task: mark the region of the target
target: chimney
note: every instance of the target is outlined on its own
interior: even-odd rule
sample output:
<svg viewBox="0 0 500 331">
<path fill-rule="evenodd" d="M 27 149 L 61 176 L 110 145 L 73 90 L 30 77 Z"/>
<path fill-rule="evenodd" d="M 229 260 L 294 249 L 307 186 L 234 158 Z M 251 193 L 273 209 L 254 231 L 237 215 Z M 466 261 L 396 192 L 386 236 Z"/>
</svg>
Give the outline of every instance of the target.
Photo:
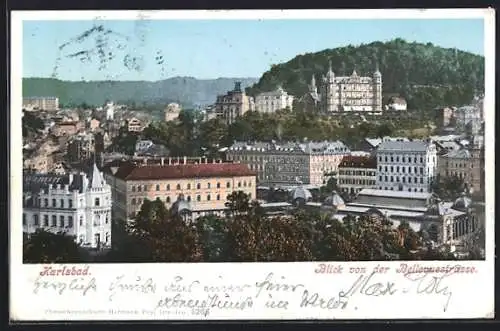
<svg viewBox="0 0 500 331">
<path fill-rule="evenodd" d="M 173 164 L 171 162 L 172 160 L 170 156 L 168 159 L 168 165 L 169 165 Z"/>
<path fill-rule="evenodd" d="M 164 166 L 164 159 L 162 156 L 161 161 L 161 166 Z"/>
<path fill-rule="evenodd" d="M 61 188 L 61 184 L 57 184 L 57 189 L 60 190 Z"/>
<path fill-rule="evenodd" d="M 73 173 L 70 173 L 69 176 L 69 184 L 71 185 L 73 181 L 74 177 L 73 178 Z"/>
<path fill-rule="evenodd" d="M 187 162 L 187 156 L 184 156 L 183 159 L 184 164 L 188 163 Z"/>
</svg>

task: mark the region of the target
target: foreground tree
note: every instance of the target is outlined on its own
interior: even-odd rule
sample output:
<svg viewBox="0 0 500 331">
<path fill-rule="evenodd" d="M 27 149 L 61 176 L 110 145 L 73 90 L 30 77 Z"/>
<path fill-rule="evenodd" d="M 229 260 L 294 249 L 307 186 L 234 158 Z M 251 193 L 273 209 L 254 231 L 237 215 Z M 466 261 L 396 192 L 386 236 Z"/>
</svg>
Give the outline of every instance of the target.
<svg viewBox="0 0 500 331">
<path fill-rule="evenodd" d="M 52 233 L 39 229 L 36 232 L 24 237 L 23 248 L 23 263 L 74 263 L 83 262 L 84 258 L 72 236 L 69 236 L 63 233 Z"/>
<path fill-rule="evenodd" d="M 227 261 L 229 254 L 227 242 L 227 232 L 228 232 L 226 220 L 220 218 L 216 216 L 207 216 L 196 219 L 196 227 L 202 248 L 203 254 L 203 261 L 208 262 L 220 262 Z"/>
<path fill-rule="evenodd" d="M 148 262 L 198 262 L 202 260 L 202 250 L 198 238 L 198 234 L 195 227 L 178 215 L 169 212 L 165 207 L 162 201 L 158 199 L 154 201 L 145 200 L 139 212 L 133 222 L 128 226 L 128 230 L 131 236 L 139 242 L 144 252 L 143 258 Z"/>
</svg>

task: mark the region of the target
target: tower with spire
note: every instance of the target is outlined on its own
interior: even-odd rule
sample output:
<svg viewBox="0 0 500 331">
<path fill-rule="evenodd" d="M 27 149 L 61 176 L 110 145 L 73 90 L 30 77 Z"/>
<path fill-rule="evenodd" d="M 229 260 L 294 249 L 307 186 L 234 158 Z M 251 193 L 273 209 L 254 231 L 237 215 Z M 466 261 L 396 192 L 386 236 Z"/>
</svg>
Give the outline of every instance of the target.
<svg viewBox="0 0 500 331">
<path fill-rule="evenodd" d="M 375 71 L 373 74 L 373 105 L 374 111 L 378 111 L 378 112 L 382 111 L 382 76 L 377 63 L 376 66 Z"/>
<path fill-rule="evenodd" d="M 336 99 L 337 91 L 337 85 L 335 79 L 335 74 L 332 69 L 332 64 L 330 59 L 329 64 L 329 68 L 326 77 L 324 96 L 324 107 L 325 107 L 324 111 L 328 113 L 338 111 L 337 98 Z"/>
</svg>

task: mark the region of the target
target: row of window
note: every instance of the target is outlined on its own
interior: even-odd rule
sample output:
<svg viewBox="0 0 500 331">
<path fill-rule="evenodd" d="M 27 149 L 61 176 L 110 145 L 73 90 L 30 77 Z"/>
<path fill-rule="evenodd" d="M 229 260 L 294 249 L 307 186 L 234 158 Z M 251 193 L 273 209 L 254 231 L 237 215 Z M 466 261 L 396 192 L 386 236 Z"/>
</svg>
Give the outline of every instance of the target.
<svg viewBox="0 0 500 331">
<path fill-rule="evenodd" d="M 135 185 L 131 187 L 132 192 L 137 192 L 148 191 L 148 185 L 139 185 L 135 186 Z M 240 182 L 236 183 L 238 187 L 251 187 L 252 183 L 244 181 L 243 184 Z M 161 189 L 161 185 L 156 183 L 155 187 L 156 191 L 160 191 Z M 171 189 L 170 183 L 165 186 L 165 190 L 170 191 Z M 177 184 L 176 186 L 176 190 L 180 190 L 182 189 L 181 184 Z M 187 190 L 191 190 L 191 185 L 189 182 L 186 187 Z M 228 182 L 226 184 L 226 188 L 230 188 L 232 183 Z M 201 185 L 199 182 L 196 186 L 196 189 L 201 189 Z M 216 185 L 216 188 L 221 188 L 221 183 L 218 182 Z M 211 183 L 207 183 L 207 189 L 211 189 Z"/>
<path fill-rule="evenodd" d="M 413 188 L 408 188 L 408 192 L 422 192 L 423 194 L 424 190 L 423 188 L 419 189 L 415 188 L 411 189 Z M 379 187 L 380 190 L 384 189 L 385 190 L 389 190 L 393 191 L 394 189 L 393 187 L 387 188 L 389 187 L 385 187 L 379 186 Z M 398 191 L 403 191 L 402 187 L 398 189 L 400 190 Z"/>
<path fill-rule="evenodd" d="M 411 174 L 412 172 L 412 167 L 410 166 L 407 167 L 403 166 L 383 166 L 385 167 L 379 166 L 379 172 L 382 172 L 382 169 L 384 169 L 384 172 L 388 172 L 389 168 L 390 170 L 390 172 L 394 172 L 394 168 L 398 174 L 401 170 L 401 173 L 406 173 L 406 169 L 407 169 L 409 174 Z M 418 174 L 417 173 L 419 168 L 420 174 L 423 174 L 424 172 L 424 167 L 415 167 L 417 166 L 413 167 L 413 173 Z"/>
<path fill-rule="evenodd" d="M 144 199 L 140 198 L 134 199 L 136 198 L 132 198 L 131 200 L 131 204 L 134 205 L 139 204 L 137 205 L 141 205 Z M 165 197 L 165 201 L 166 203 L 170 203 L 173 202 L 170 196 Z M 215 196 L 215 200 L 220 202 L 221 198 L 220 193 Z M 196 197 L 196 201 L 200 202 L 202 201 L 202 197 L 201 195 L 197 195 Z M 209 194 L 208 194 L 205 201 L 210 201 L 212 200 L 212 196 Z M 191 196 L 187 196 L 186 199 L 186 201 L 191 202 L 192 200 Z M 229 198 L 229 195 L 227 195 L 226 200 Z"/>
<path fill-rule="evenodd" d="M 44 203 L 45 204 L 41 205 L 41 199 L 38 199 L 38 203 L 39 203 L 41 207 L 45 207 L 50 208 L 48 207 L 57 208 L 61 208 L 63 209 L 67 207 L 67 208 L 72 209 L 73 207 L 73 200 L 69 198 L 67 205 L 65 204 L 65 199 L 60 199 L 59 202 L 60 202 L 58 206 L 57 202 L 57 199 L 52 199 L 52 203 L 53 204 L 49 205 L 49 199 L 43 199 Z M 98 207 L 101 205 L 100 202 L 100 198 L 95 198 L 94 201 L 94 206 Z M 83 203 L 82 199 L 80 202 Z"/>
<path fill-rule="evenodd" d="M 347 170 L 339 169 L 339 175 L 356 176 L 374 176 L 376 175 L 375 171 L 367 171 L 355 170 L 357 171 L 351 170 Z"/>
<path fill-rule="evenodd" d="M 375 180 L 356 179 L 340 179 L 339 182 L 340 186 L 342 184 L 361 185 L 375 185 Z"/>
<path fill-rule="evenodd" d="M 413 163 L 417 163 L 417 160 L 421 161 L 420 162 L 420 163 L 424 163 L 424 159 L 421 155 L 418 159 L 416 155 L 412 158 L 411 156 L 405 157 L 407 156 L 403 156 L 402 158 L 401 156 L 401 160 L 404 164 L 406 162 Z M 395 159 L 397 161 L 395 162 L 400 162 L 400 155 L 395 157 L 393 156 L 387 157 L 389 156 L 379 156 L 378 159 L 379 162 L 383 162 L 383 160 L 386 162 L 394 162 Z M 435 158 L 434 161 L 435 163 Z"/>
<path fill-rule="evenodd" d="M 49 219 L 49 215 L 43 215 L 43 226 L 48 227 L 48 226 L 55 227 L 57 226 L 62 227 L 66 227 L 73 228 L 73 216 L 67 216 L 67 218 L 63 215 L 59 215 L 59 223 L 57 219 L 57 215 L 51 215 Z M 36 215 L 32 215 L 33 225 L 36 226 L 40 226 L 40 221 L 39 216 L 35 214 Z M 100 225 L 100 215 L 96 214 L 96 222 L 94 222 L 94 226 Z M 27 217 L 25 213 L 23 213 L 23 224 L 25 227 L 28 223 Z M 80 216 L 79 221 L 79 225 L 83 227 L 83 218 L 84 217 Z M 109 222 L 109 214 L 106 214 L 105 223 L 108 224 Z M 49 222 L 50 219 L 50 224 Z"/>
<path fill-rule="evenodd" d="M 400 177 L 396 176 L 397 177 L 391 176 L 379 176 L 379 181 L 381 182 L 385 181 L 386 182 L 390 181 L 391 182 L 400 182 Z M 416 177 L 414 178 L 413 179 L 413 183 L 418 184 L 416 183 L 420 182 L 420 184 L 424 184 L 423 176 L 418 178 Z M 402 183 L 406 183 L 406 178 L 408 183 L 412 183 L 412 177 L 405 177 L 401 177 L 401 181 Z M 429 181 L 429 178 L 427 178 L 426 182 L 428 185 Z"/>
</svg>

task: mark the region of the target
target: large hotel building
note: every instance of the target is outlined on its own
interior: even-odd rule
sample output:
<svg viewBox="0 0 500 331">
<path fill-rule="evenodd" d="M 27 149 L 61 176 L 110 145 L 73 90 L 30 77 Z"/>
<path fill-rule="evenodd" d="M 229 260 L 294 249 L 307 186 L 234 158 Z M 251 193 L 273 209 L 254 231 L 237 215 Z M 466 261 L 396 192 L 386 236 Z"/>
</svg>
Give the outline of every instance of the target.
<svg viewBox="0 0 500 331">
<path fill-rule="evenodd" d="M 246 164 L 249 168 L 257 173 L 259 185 L 293 186 L 299 184 L 306 184 L 316 186 L 324 185 L 329 177 L 335 173 L 343 157 L 350 154 L 350 150 L 340 141 L 306 142 L 302 143 L 288 142 L 281 143 L 273 142 L 255 142 L 251 143 L 241 142 L 236 142 L 227 150 L 226 158 L 230 161 Z"/>
<path fill-rule="evenodd" d="M 32 110 L 39 110 L 52 111 L 59 110 L 59 98 L 57 97 L 24 97 L 23 100 L 23 109 L 25 109 L 29 111 Z"/>
<path fill-rule="evenodd" d="M 167 208 L 172 208 L 177 201 L 181 201 L 193 219 L 201 216 L 213 214 L 223 215 L 226 208 L 227 199 L 230 194 L 237 191 L 243 191 L 252 199 L 256 199 L 256 174 L 243 164 L 227 163 L 207 163 L 201 158 L 200 163 L 190 164 L 173 164 L 170 159 L 162 164 L 142 164 L 126 163 L 116 167 L 112 165 L 106 166 L 104 170 L 106 178 L 112 189 L 113 203 L 113 215 L 114 219 L 128 220 L 133 219 L 142 206 L 142 202 L 147 199 L 152 201 L 158 199 L 164 202 Z"/>
</svg>

